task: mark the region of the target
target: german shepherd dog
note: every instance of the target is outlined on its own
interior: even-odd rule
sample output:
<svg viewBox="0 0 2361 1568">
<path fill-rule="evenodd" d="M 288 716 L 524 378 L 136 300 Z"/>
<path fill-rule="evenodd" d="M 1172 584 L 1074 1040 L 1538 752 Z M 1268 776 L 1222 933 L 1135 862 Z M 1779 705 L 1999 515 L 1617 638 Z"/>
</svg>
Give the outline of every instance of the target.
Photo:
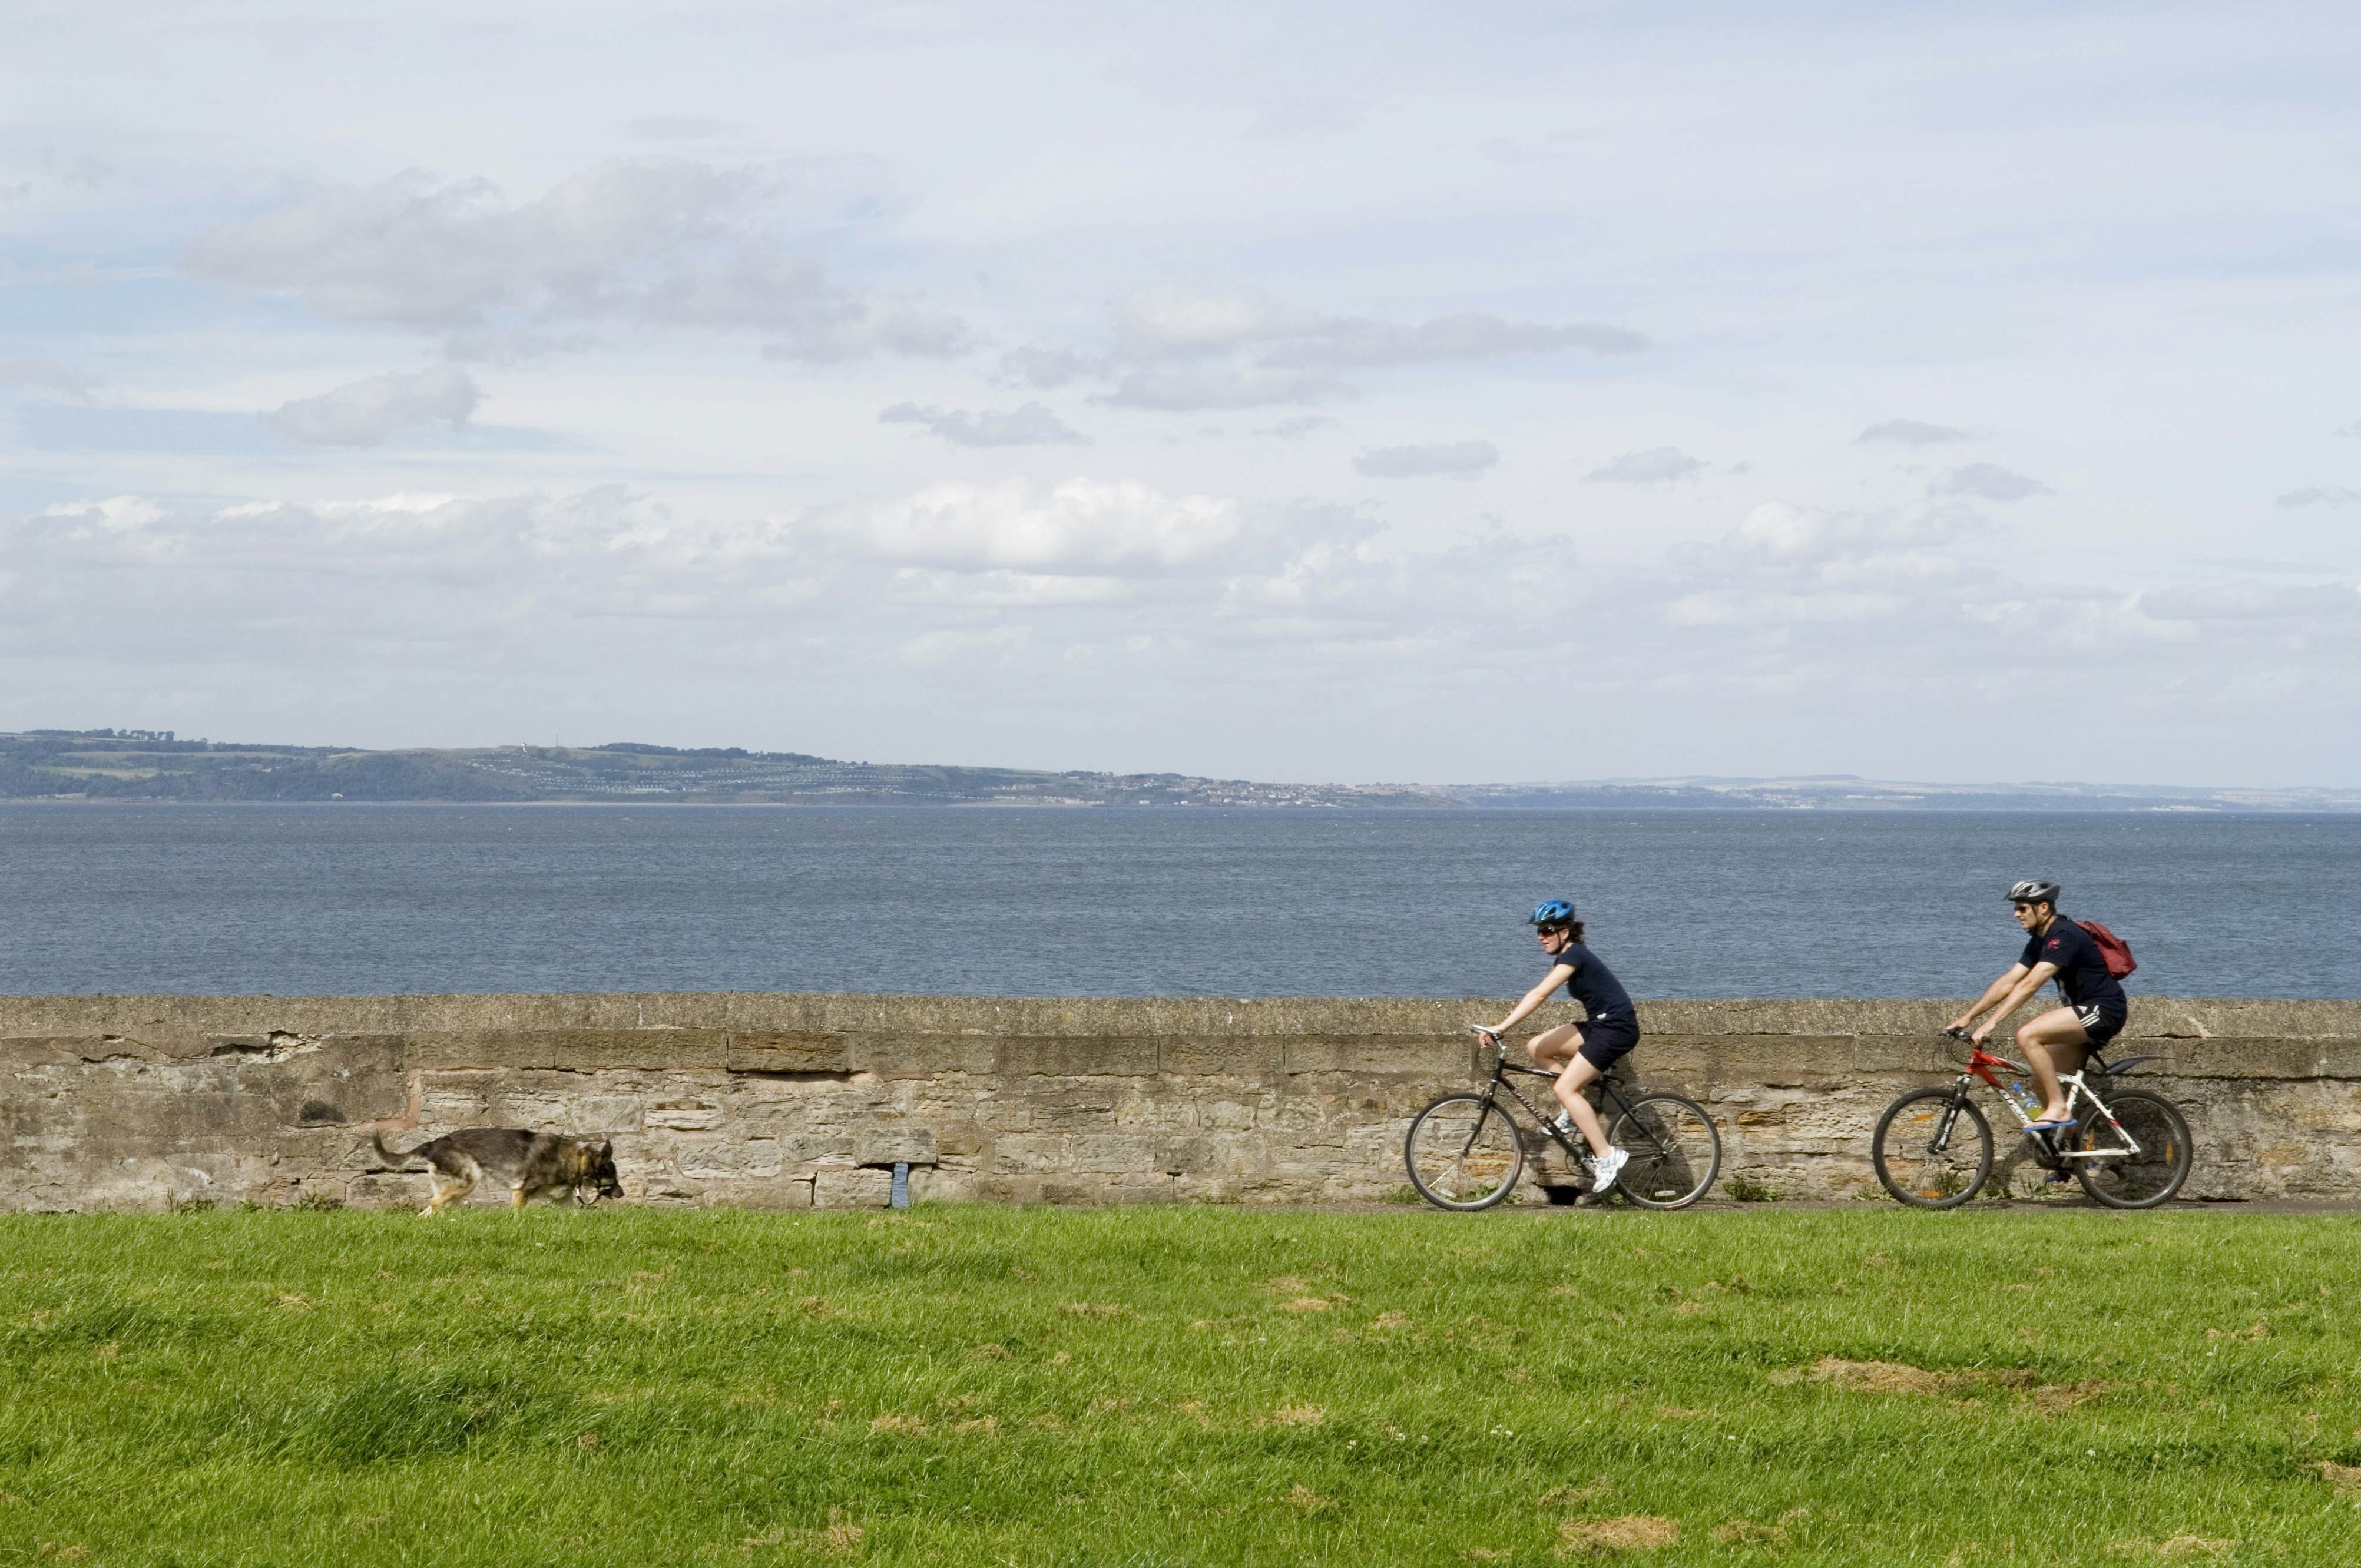
<svg viewBox="0 0 2361 1568">
<path fill-rule="evenodd" d="M 379 1134 L 371 1136 L 377 1153 L 398 1170 L 423 1157 L 429 1163 L 433 1190 L 423 1217 L 434 1217 L 453 1202 L 463 1200 L 486 1178 L 506 1184 L 511 1190 L 512 1209 L 520 1212 L 532 1198 L 549 1192 L 571 1196 L 578 1205 L 587 1188 L 598 1199 L 619 1199 L 623 1196 L 609 1141 L 599 1144 L 560 1135 L 500 1128 L 467 1128 L 433 1140 L 405 1154 L 389 1148 Z"/>
</svg>

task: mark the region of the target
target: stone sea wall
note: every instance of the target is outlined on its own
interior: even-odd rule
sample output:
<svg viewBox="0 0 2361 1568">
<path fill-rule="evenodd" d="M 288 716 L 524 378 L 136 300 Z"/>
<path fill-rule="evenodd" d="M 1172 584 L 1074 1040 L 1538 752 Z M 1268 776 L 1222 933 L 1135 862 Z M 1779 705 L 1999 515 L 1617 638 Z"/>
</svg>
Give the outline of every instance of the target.
<svg viewBox="0 0 2361 1568">
<path fill-rule="evenodd" d="M 503 1124 L 612 1138 L 631 1201 L 775 1208 L 884 1204 L 894 1163 L 910 1164 L 914 1196 L 1000 1201 L 1301 1202 L 1386 1200 L 1404 1192 L 1400 1142 L 1417 1107 L 1474 1076 L 1466 1021 L 1500 1015 L 1505 1002 L 1440 1000 L 1046 1000 L 718 993 L 415 997 L 0 997 L 0 1211 L 157 1209 L 185 1201 L 420 1203 L 426 1178 L 386 1171 L 369 1135 L 405 1149 L 458 1126 Z M 1629 1077 L 1703 1101 L 1722 1129 L 1725 1172 L 1789 1198 L 1842 1198 L 1873 1186 L 1866 1151 L 1874 1116 L 1905 1086 L 1942 1081 L 1961 1054 L 1938 1032 L 1958 1003 L 1806 1000 L 1649 1003 Z M 2164 1057 L 2145 1077 L 2185 1107 L 2198 1147 L 2189 1196 L 2361 1198 L 2361 1003 L 2135 999 L 2132 1027 L 2114 1053 Z M 1570 1179 L 1553 1154 L 1527 1179 L 1547 1185 Z"/>
</svg>

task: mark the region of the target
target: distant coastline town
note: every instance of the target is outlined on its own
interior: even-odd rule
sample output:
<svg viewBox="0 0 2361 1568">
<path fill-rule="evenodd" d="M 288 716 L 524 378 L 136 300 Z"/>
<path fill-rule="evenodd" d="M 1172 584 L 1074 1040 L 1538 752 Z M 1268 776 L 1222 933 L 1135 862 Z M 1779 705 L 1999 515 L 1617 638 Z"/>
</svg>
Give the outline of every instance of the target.
<svg viewBox="0 0 2361 1568">
<path fill-rule="evenodd" d="M 2361 812 L 2361 790 L 2191 788 L 2059 783 L 1952 784 L 1883 782 L 1850 777 L 1632 779 L 1564 783 L 1443 784 L 1286 784 L 1162 773 L 1120 773 L 843 761 L 802 753 L 618 742 L 585 747 L 528 745 L 389 751 L 184 740 L 169 730 L 104 729 L 0 732 L 0 799 L 68 801 L 766 804 L 861 806 L 1655 809 L 1728 810 L 1936 810 Z"/>
</svg>

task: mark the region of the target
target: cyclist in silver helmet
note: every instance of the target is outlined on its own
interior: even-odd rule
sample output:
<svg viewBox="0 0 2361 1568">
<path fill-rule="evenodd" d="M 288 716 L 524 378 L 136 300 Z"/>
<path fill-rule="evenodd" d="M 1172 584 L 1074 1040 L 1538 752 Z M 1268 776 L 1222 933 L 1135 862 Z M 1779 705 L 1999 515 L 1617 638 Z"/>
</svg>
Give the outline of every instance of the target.
<svg viewBox="0 0 2361 1568">
<path fill-rule="evenodd" d="M 2015 918 L 2028 938 L 2017 962 L 1991 984 L 1982 997 L 1950 1025 L 1967 1030 L 1981 1014 L 1987 1020 L 1973 1031 L 1972 1041 L 1981 1046 L 1999 1024 L 2054 978 L 2065 1004 L 2040 1014 L 2017 1028 L 2015 1038 L 2045 1099 L 2041 1113 L 2030 1125 L 2038 1130 L 2054 1130 L 2072 1124 L 2059 1072 L 2079 1070 L 2087 1053 L 2105 1046 L 2127 1023 L 2128 999 L 2089 932 L 2057 910 L 2063 891 L 2055 882 L 2030 880 L 2015 883 L 2008 894 Z"/>
<path fill-rule="evenodd" d="M 1555 1125 L 1563 1132 L 1579 1132 L 1592 1152 L 1589 1163 L 1596 1194 L 1609 1191 L 1629 1157 L 1625 1151 L 1609 1145 L 1596 1111 L 1582 1091 L 1638 1044 L 1640 1031 L 1633 1002 L 1613 973 L 1583 944 L 1585 927 L 1569 901 L 1554 899 L 1540 904 L 1527 918 L 1552 966 L 1547 975 L 1498 1024 L 1482 1031 L 1495 1041 L 1542 1005 L 1560 986 L 1586 1007 L 1586 1021 L 1548 1029 L 1527 1043 L 1534 1065 L 1558 1072 L 1553 1088 L 1564 1109 Z"/>
</svg>

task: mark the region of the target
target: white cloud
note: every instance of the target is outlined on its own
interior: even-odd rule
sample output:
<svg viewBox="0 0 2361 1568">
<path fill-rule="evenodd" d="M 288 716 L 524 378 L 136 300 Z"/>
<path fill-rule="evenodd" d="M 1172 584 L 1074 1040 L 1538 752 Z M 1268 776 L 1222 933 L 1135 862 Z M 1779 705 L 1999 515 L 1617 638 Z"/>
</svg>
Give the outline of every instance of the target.
<svg viewBox="0 0 2361 1568">
<path fill-rule="evenodd" d="M 1991 463 L 1975 463 L 1951 469 L 1930 483 L 1927 493 L 1936 496 L 1966 496 L 1996 502 L 2008 502 L 2056 492 L 2044 483 Z"/>
<path fill-rule="evenodd" d="M 920 666 L 938 666 L 958 659 L 961 663 L 990 657 L 1004 664 L 1011 662 L 1029 645 L 1029 629 L 1016 626 L 1003 626 L 977 631 L 942 630 L 928 632 L 904 644 L 898 653 L 904 663 Z"/>
<path fill-rule="evenodd" d="M 1855 444 L 1895 444 L 1912 445 L 1936 444 L 1969 439 L 1972 433 L 1962 428 L 1907 419 L 1894 419 L 1872 424 L 1863 429 L 1855 439 Z"/>
<path fill-rule="evenodd" d="M 907 603 L 1019 609 L 1110 604 L 1133 598 L 1133 586 L 1120 577 L 1014 572 L 1003 568 L 973 573 L 905 566 L 894 572 L 888 589 L 895 600 Z"/>
<path fill-rule="evenodd" d="M 737 135 L 744 128 L 736 122 L 700 116 L 674 115 L 642 117 L 631 122 L 628 127 L 631 135 L 642 140 L 669 142 L 715 139 Z"/>
<path fill-rule="evenodd" d="M 880 411 L 880 422 L 917 424 L 956 446 L 992 447 L 1052 444 L 1085 444 L 1086 440 L 1063 423 L 1049 409 L 1038 402 L 1028 402 L 1007 411 L 947 410 L 906 401 Z"/>
<path fill-rule="evenodd" d="M 1159 367 L 1133 370 L 1122 376 L 1112 390 L 1096 400 L 1112 405 L 1168 411 L 1191 411 L 1322 402 L 1352 396 L 1352 389 L 1326 372 L 1279 368 L 1260 363 L 1204 368 Z"/>
<path fill-rule="evenodd" d="M 1983 527 L 1973 514 L 1953 506 L 1926 507 L 1897 513 L 1836 511 L 1774 501 L 1757 504 L 1717 543 L 1674 553 L 1674 572 L 1650 594 L 1634 595 L 1635 606 L 1655 598 L 1664 623 L 1683 627 L 1801 627 L 1889 622 L 1926 630 L 1960 620 L 1960 588 L 1989 575 L 1965 559 L 1960 548 Z"/>
<path fill-rule="evenodd" d="M 1541 137 L 1497 137 L 1479 143 L 1477 149 L 1487 157 L 1508 168 L 1560 162 L 1583 143 L 1598 140 L 1599 132 L 1585 130 L 1564 130 Z"/>
<path fill-rule="evenodd" d="M 83 402 L 90 401 L 96 384 L 49 359 L 0 359 L 0 386 L 16 386 L 57 392 Z"/>
<path fill-rule="evenodd" d="M 1270 426 L 1255 433 L 1287 440 L 1295 440 L 1321 431 L 1339 428 L 1339 422 L 1326 415 L 1299 415 L 1279 420 Z"/>
<path fill-rule="evenodd" d="M 1272 341 L 1317 329 L 1319 319 L 1307 313 L 1285 312 L 1240 293 L 1167 289 L 1141 291 L 1126 300 L 1116 314 L 1115 334 L 1118 350 L 1128 358 L 1148 359 L 1210 355 L 1246 345 Z"/>
<path fill-rule="evenodd" d="M 1511 321 L 1478 313 L 1464 313 L 1404 326 L 1348 318 L 1324 321 L 1281 344 L 1270 353 L 1270 363 L 1336 369 L 1463 361 L 1576 351 L 1609 355 L 1637 353 L 1651 345 L 1646 336 L 1628 329 L 1595 323 L 1557 324 Z"/>
<path fill-rule="evenodd" d="M 1708 467 L 1705 462 L 1672 446 L 1623 454 L 1586 476 L 1586 481 L 1638 484 L 1667 483 L 1692 478 Z"/>
<path fill-rule="evenodd" d="M 2337 428 L 2335 433 L 2345 436 L 2355 437 L 2361 437 L 2361 421 L 2356 421 Z"/>
<path fill-rule="evenodd" d="M 2361 588 L 2352 585 L 2287 586 L 2241 580 L 2151 590 L 2138 597 L 2141 612 L 2159 620 L 2205 622 L 2240 621 L 2256 623 L 2285 630 L 2306 621 L 2361 632 Z"/>
<path fill-rule="evenodd" d="M 1392 446 L 1364 451 L 1353 461 L 1356 470 L 1367 477 L 1396 478 L 1432 477 L 1472 477 L 1497 465 L 1499 455 L 1494 444 L 1480 440 L 1456 443 Z"/>
<path fill-rule="evenodd" d="M 870 551 L 888 560 L 968 569 L 1080 575 L 1174 572 L 1210 567 L 1229 556 L 1245 537 L 1245 526 L 1235 502 L 1202 495 L 1167 496 L 1136 482 L 1075 478 L 1046 488 L 1024 478 L 989 487 L 954 483 L 936 485 L 868 513 L 859 521 L 858 541 Z"/>
<path fill-rule="evenodd" d="M 377 445 L 397 431 L 441 422 L 456 430 L 464 427 L 480 400 L 480 390 L 467 373 L 446 366 L 412 373 L 391 372 L 349 383 L 316 396 L 291 400 L 262 417 L 269 426 L 291 439 L 312 444 L 359 446 Z"/>
<path fill-rule="evenodd" d="M 1632 353 L 1650 346 L 1646 337 L 1629 329 L 1590 323 L 1559 324 L 1513 321 L 1483 313 L 1461 313 L 1413 323 L 1390 323 L 1356 317 L 1332 317 L 1284 308 L 1237 292 L 1160 290 L 1134 294 L 1118 312 L 1116 337 L 1119 353 L 1135 359 L 1201 356 L 1251 345 L 1268 345 L 1267 364 L 1326 371 L 1573 351 L 1607 354 Z"/>
<path fill-rule="evenodd" d="M 1115 384 L 1102 400 L 1122 406 L 1177 411 L 1320 402 L 1355 394 L 1345 375 L 1408 366 L 1477 362 L 1509 356 L 1563 353 L 1626 354 L 1646 348 L 1649 340 L 1629 329 L 1592 323 L 1557 323 L 1515 321 L 1482 313 L 1461 313 L 1406 324 L 1290 310 L 1235 291 L 1159 290 L 1137 293 L 1123 302 L 1115 323 Z M 1047 362 L 1059 370 L 1081 371 L 1082 359 L 1071 356 Z"/>
<path fill-rule="evenodd" d="M 957 317 L 861 297 L 832 281 L 818 259 L 794 251 L 772 209 L 784 186 L 780 170 L 760 167 L 721 169 L 686 159 L 652 158 L 606 164 L 566 181 L 536 200 L 513 204 L 485 179 L 437 185 L 415 174 L 377 187 L 316 189 L 273 212 L 214 227 L 189 247 L 183 264 L 193 276 L 219 283 L 291 293 L 328 317 L 444 334 L 462 353 L 525 353 L 579 345 L 600 328 L 692 329 L 757 336 L 769 356 L 822 364 L 882 352 L 943 357 L 966 351 L 971 334 Z"/>
<path fill-rule="evenodd" d="M 1073 350 L 1027 346 L 1009 351 L 1002 358 L 1002 373 L 1007 380 L 1045 389 L 1056 389 L 1083 378 L 1099 375 L 1104 370 L 1104 361 Z"/>
<path fill-rule="evenodd" d="M 2281 508 L 2292 509 L 2317 505 L 2336 508 L 2361 503 L 2361 491 L 2345 487 L 2312 487 L 2286 492 L 2277 498 L 2277 505 Z"/>
</svg>

